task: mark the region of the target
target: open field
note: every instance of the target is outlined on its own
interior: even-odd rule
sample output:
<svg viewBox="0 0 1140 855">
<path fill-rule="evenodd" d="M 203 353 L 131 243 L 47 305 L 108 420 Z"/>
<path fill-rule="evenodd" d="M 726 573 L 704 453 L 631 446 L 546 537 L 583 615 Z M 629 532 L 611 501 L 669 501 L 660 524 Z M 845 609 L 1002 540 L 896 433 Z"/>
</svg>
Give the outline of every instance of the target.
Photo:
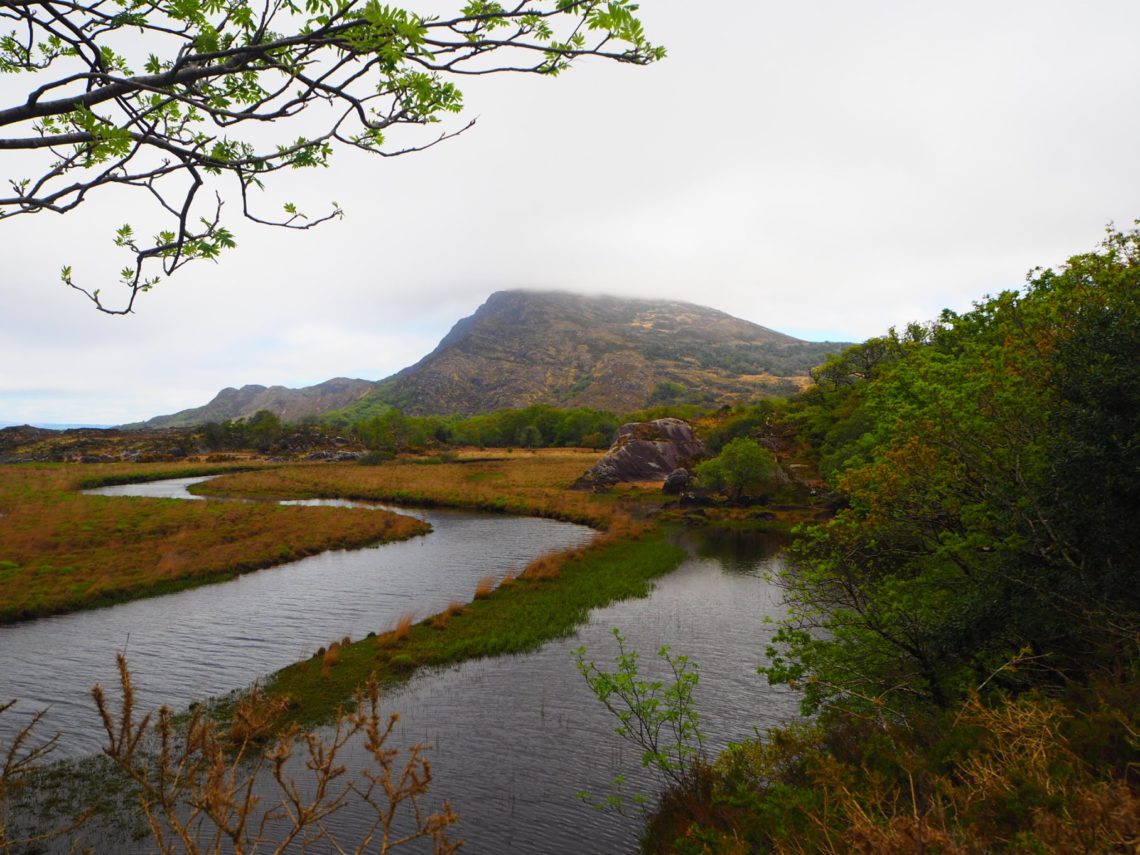
<svg viewBox="0 0 1140 855">
<path fill-rule="evenodd" d="M 77 610 L 199 585 L 325 551 L 411 537 L 428 531 L 426 525 L 409 517 L 361 509 L 290 507 L 252 503 L 215 503 L 83 495 L 77 490 L 98 485 L 226 471 L 221 467 L 122 464 L 102 465 L 24 465 L 0 466 L 0 622 Z"/>
<path fill-rule="evenodd" d="M 343 498 L 404 503 L 425 506 L 443 506 L 541 516 L 608 528 L 625 514 L 621 503 L 613 496 L 570 491 L 566 489 L 599 458 L 600 453 L 569 449 L 548 449 L 536 453 L 519 451 L 512 454 L 467 453 L 453 462 L 420 462 L 413 458 L 374 466 L 354 464 L 298 464 L 234 473 L 191 488 L 198 495 L 258 498 Z"/>
</svg>

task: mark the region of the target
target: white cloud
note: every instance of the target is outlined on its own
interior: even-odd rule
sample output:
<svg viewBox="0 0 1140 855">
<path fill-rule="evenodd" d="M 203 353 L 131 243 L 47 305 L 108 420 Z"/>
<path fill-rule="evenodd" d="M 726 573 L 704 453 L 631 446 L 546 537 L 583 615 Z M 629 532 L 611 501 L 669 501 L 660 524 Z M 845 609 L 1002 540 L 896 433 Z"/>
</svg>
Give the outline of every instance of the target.
<svg viewBox="0 0 1140 855">
<path fill-rule="evenodd" d="M 134 318 L 102 318 L 54 280 L 62 263 L 85 275 L 119 263 L 108 243 L 112 228 L 139 213 L 119 195 L 94 199 L 78 213 L 1 224 L 0 420 L 123 421 L 202 404 L 224 386 L 251 383 L 297 385 L 343 375 L 378 379 L 421 358 L 450 327 L 500 287 L 545 287 L 691 300 L 805 337 L 858 339 L 1019 284 L 1028 269 L 1092 248 L 1110 218 L 1125 226 L 1138 214 L 1140 114 L 1131 108 L 1140 62 L 1134 43 L 1140 7 L 1124 0 L 942 4 L 868 3 L 763 4 L 739 0 L 704 6 L 672 0 L 643 3 L 647 29 L 671 49 L 668 61 L 647 69 L 588 64 L 559 79 L 491 78 L 466 81 L 468 113 L 480 122 L 461 138 L 421 154 L 384 162 L 345 154 L 328 170 L 290 175 L 265 195 L 268 210 L 289 199 L 314 212 L 333 199 L 346 206 L 347 219 L 300 235 L 237 222 L 239 249 L 217 265 L 198 264 L 144 297 Z M 19 79 L 0 79 L 0 106 L 13 102 Z"/>
</svg>

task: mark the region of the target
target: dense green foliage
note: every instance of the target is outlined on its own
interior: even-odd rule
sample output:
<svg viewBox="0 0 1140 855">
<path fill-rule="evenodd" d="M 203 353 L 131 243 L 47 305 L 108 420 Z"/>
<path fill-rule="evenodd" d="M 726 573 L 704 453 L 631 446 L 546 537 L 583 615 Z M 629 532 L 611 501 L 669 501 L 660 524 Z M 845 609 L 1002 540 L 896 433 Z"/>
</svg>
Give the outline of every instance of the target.
<svg viewBox="0 0 1140 855">
<path fill-rule="evenodd" d="M 502 411 L 472 416 L 405 416 L 393 407 L 380 415 L 352 423 L 352 433 L 371 449 L 391 452 L 434 445 L 467 446 L 504 448 L 575 447 L 602 448 L 608 446 L 620 422 L 614 414 L 583 408 L 564 410 L 544 405 L 534 405 L 523 409 Z"/>
<path fill-rule="evenodd" d="M 806 696 L 810 709 L 855 691 L 876 696 L 886 691 L 947 705 L 1023 650 L 1046 658 L 1053 674 L 1083 674 L 1109 650 L 1128 651 L 1140 628 L 1140 599 L 1134 582 L 1139 537 L 1134 512 L 1140 505 L 1140 379 L 1134 354 L 1140 352 L 1140 237 L 1112 235 L 1101 252 L 1075 257 L 1063 271 L 1041 271 L 1021 293 L 1003 292 L 962 315 L 947 312 L 927 332 L 901 340 L 893 336 L 858 390 L 841 404 L 846 422 L 862 425 L 861 433 L 833 446 L 832 458 L 847 461 L 836 482 L 851 504 L 830 523 L 810 533 L 799 549 L 800 566 L 785 577 L 795 616 L 782 634 L 783 651 L 771 676 L 780 681 L 816 676 Z M 1013 688 L 1021 681 L 1003 675 L 998 681 Z"/>
<path fill-rule="evenodd" d="M 785 727 L 724 754 L 704 794 L 670 794 L 650 831 L 650 845 L 670 851 L 879 852 L 1131 852 L 1140 834 L 1140 684 L 1138 680 L 1140 498 L 1140 232 L 1111 233 L 1098 251 L 1074 257 L 1060 270 L 1034 271 L 1024 289 L 987 298 L 962 315 L 947 311 L 935 322 L 871 340 L 828 360 L 815 374 L 818 385 L 780 412 L 814 447 L 822 470 L 846 502 L 831 521 L 805 530 L 780 578 L 790 610 L 769 649 L 768 681 L 801 689 L 811 725 Z"/>
<path fill-rule="evenodd" d="M 699 464 L 696 469 L 697 482 L 700 486 L 716 491 L 723 491 L 731 500 L 739 500 L 747 496 L 757 496 L 770 492 L 777 486 L 776 477 L 778 466 L 772 454 L 752 439 L 740 435 L 726 444 L 718 455 Z"/>
</svg>

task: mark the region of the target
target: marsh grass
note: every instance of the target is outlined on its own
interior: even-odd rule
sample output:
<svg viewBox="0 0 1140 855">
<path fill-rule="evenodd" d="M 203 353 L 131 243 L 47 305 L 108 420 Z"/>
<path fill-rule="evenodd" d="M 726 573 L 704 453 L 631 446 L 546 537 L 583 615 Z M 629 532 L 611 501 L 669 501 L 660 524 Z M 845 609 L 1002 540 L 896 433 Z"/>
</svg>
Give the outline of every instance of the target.
<svg viewBox="0 0 1140 855">
<path fill-rule="evenodd" d="M 398 461 L 367 467 L 350 464 L 302 464 L 230 474 L 190 488 L 194 494 L 254 498 L 341 498 L 366 501 L 396 502 L 427 507 L 445 506 L 501 513 L 542 516 L 607 529 L 625 513 L 617 496 L 571 491 L 567 489 L 599 456 L 571 450 L 546 450 L 535 456 L 496 458 L 421 466 Z"/>
<path fill-rule="evenodd" d="M 339 663 L 340 660 L 341 642 L 333 642 L 325 651 L 322 657 L 322 666 L 321 675 L 323 679 L 327 679 L 331 671 L 331 668 Z"/>
<path fill-rule="evenodd" d="M 474 599 L 484 599 L 490 595 L 496 588 L 496 577 L 493 575 L 487 575 L 478 580 L 474 593 Z"/>
<path fill-rule="evenodd" d="M 394 627 L 376 635 L 376 645 L 381 648 L 390 648 L 407 638 L 415 621 L 415 612 L 405 612 L 398 618 Z"/>
<path fill-rule="evenodd" d="M 0 465 L 0 623 L 99 606 L 229 579 L 238 574 L 328 550 L 408 538 L 431 530 L 425 523 L 405 516 L 364 509 L 296 507 L 249 503 L 214 503 L 83 495 L 76 490 L 97 485 L 187 476 L 228 470 L 216 468 L 131 465 Z"/>
<path fill-rule="evenodd" d="M 551 639 L 569 636 L 592 610 L 624 598 L 646 596 L 655 578 L 673 569 L 684 559 L 685 551 L 667 542 L 665 532 L 643 530 L 635 539 L 602 538 L 596 547 L 573 551 L 560 562 L 558 575 L 538 578 L 524 575 L 463 607 L 462 620 L 447 619 L 440 630 L 436 616 L 379 635 L 376 644 L 360 642 L 341 648 L 339 665 L 323 680 L 314 659 L 298 663 L 272 675 L 265 692 L 288 697 L 294 705 L 283 715 L 283 722 L 313 725 L 331 720 L 339 707 L 350 700 L 355 689 L 373 674 L 383 682 L 403 680 L 420 667 L 439 667 L 475 658 L 532 651 Z"/>
<path fill-rule="evenodd" d="M 445 610 L 431 617 L 430 620 L 431 625 L 434 629 L 441 630 L 445 629 L 452 618 L 463 614 L 466 608 L 465 604 L 455 601 L 451 601 Z"/>
</svg>

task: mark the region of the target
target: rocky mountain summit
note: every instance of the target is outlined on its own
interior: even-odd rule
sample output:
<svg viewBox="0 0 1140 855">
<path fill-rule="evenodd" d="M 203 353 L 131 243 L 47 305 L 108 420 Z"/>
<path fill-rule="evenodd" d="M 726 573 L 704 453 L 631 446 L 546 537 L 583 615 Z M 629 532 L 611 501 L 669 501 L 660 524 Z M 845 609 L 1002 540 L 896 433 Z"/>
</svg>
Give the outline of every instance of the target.
<svg viewBox="0 0 1140 855">
<path fill-rule="evenodd" d="M 474 413 L 539 404 L 629 412 L 649 405 L 684 402 L 712 404 L 793 392 L 809 382 L 808 371 L 845 344 L 806 342 L 710 308 L 674 301 L 633 299 L 516 290 L 495 292 L 473 315 L 458 322 L 432 353 L 416 364 L 381 382 L 369 399 L 379 399 L 411 414 Z"/>
<path fill-rule="evenodd" d="M 540 404 L 561 407 L 585 407 L 625 414 L 655 404 L 688 403 L 715 405 L 794 392 L 808 383 L 810 369 L 847 344 L 804 341 L 710 308 L 676 301 L 587 296 L 572 293 L 513 290 L 494 292 L 474 314 L 457 322 L 434 350 L 417 363 L 378 383 L 342 378 L 300 389 L 252 385 L 222 390 L 209 404 L 127 427 L 153 428 L 187 426 L 245 418 L 264 408 L 285 421 L 334 413 L 348 422 L 393 405 L 409 415 L 473 414 Z"/>
</svg>

